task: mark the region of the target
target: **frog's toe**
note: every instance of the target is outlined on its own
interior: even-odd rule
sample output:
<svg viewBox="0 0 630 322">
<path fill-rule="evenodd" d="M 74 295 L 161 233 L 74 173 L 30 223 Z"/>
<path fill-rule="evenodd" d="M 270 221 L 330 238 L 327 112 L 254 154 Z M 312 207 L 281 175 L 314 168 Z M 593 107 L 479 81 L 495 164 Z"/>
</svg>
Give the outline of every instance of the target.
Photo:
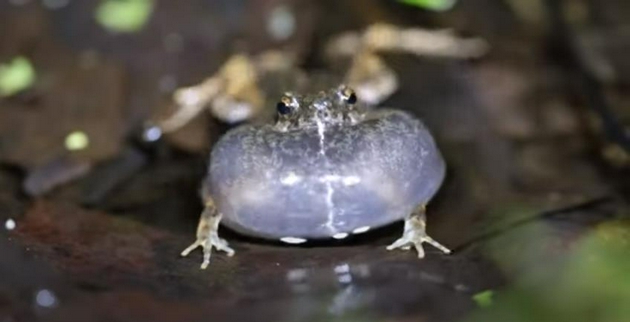
<svg viewBox="0 0 630 322">
<path fill-rule="evenodd" d="M 426 242 L 432 245 L 433 246 L 446 254 L 450 254 L 451 253 L 450 249 L 449 249 L 442 245 L 438 242 L 433 239 L 429 236 L 425 234 L 423 242 Z"/>
<path fill-rule="evenodd" d="M 220 251 L 226 252 L 228 256 L 233 256 L 235 252 L 233 249 L 228 246 L 228 242 L 218 236 L 218 229 L 222 216 L 221 214 L 217 213 L 212 201 L 208 201 L 206 207 L 203 212 L 200 219 L 197 230 L 197 237 L 196 241 L 185 249 L 180 255 L 184 257 L 197 248 L 201 246 L 203 251 L 203 261 L 201 265 L 201 269 L 207 268 L 210 262 L 211 253 L 213 247 Z"/>
<path fill-rule="evenodd" d="M 201 246 L 203 251 L 203 261 L 201 265 L 201 269 L 206 269 L 209 265 L 212 247 L 212 244 L 207 242 L 210 240 L 197 239 L 196 241 L 181 252 L 181 256 L 184 257 L 188 256 L 191 252 Z"/>
<path fill-rule="evenodd" d="M 424 250 L 422 246 L 422 241 L 417 241 L 403 236 L 387 247 L 387 250 L 392 250 L 400 248 L 400 249 L 405 250 L 410 250 L 412 246 L 415 248 L 418 253 L 418 258 L 423 258 L 425 253 L 424 254 Z"/>
<path fill-rule="evenodd" d="M 181 252 L 181 256 L 184 257 L 188 256 L 190 253 L 202 244 L 202 241 L 198 240 L 196 241 Z"/>
<path fill-rule="evenodd" d="M 218 237 L 216 234 L 211 234 L 209 237 L 197 239 L 194 243 L 189 246 L 183 251 L 181 252 L 181 256 L 185 257 L 197 248 L 201 246 L 203 251 L 203 261 L 201 265 L 201 269 L 206 269 L 209 265 L 213 246 L 219 251 L 223 251 L 230 257 L 234 255 L 235 251 L 230 247 L 228 245 L 227 241 Z"/>
<path fill-rule="evenodd" d="M 424 258 L 425 254 L 422 244 L 426 242 L 432 245 L 447 254 L 449 254 L 450 250 L 437 242 L 430 237 L 425 234 L 424 235 L 408 236 L 410 235 L 403 236 L 387 247 L 387 250 L 393 250 L 399 248 L 403 250 L 410 250 L 412 247 L 415 248 L 418 254 L 418 258 Z"/>
<path fill-rule="evenodd" d="M 412 247 L 416 249 L 419 258 L 423 258 L 425 254 L 422 244 L 426 243 L 430 244 L 448 255 L 451 251 L 449 249 L 442 245 L 426 234 L 425 228 L 424 215 L 421 215 L 413 215 L 405 221 L 405 226 L 403 236 L 387 247 L 387 250 L 401 249 L 408 250 Z"/>
<path fill-rule="evenodd" d="M 227 255 L 231 257 L 232 256 L 235 254 L 235 251 L 231 248 L 228 246 L 227 240 L 223 239 L 217 237 L 213 244 L 217 249 L 217 250 L 224 251 Z"/>
</svg>

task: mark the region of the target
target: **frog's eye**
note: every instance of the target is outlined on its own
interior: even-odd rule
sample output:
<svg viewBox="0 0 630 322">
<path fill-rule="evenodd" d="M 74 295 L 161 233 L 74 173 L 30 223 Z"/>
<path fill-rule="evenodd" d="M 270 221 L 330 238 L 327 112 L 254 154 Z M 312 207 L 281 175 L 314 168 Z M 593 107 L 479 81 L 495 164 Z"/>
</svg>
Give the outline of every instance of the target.
<svg viewBox="0 0 630 322">
<path fill-rule="evenodd" d="M 293 107 L 291 103 L 291 99 L 290 98 L 285 96 L 276 104 L 277 112 L 281 115 L 285 115 L 289 114 L 293 111 Z"/>
<path fill-rule="evenodd" d="M 342 89 L 340 94 L 344 101 L 348 104 L 355 104 L 357 101 L 357 97 L 355 92 L 351 89 L 347 87 L 346 87 Z"/>
<path fill-rule="evenodd" d="M 291 109 L 288 105 L 283 102 L 278 102 L 276 107 L 279 114 L 284 115 L 291 113 Z"/>
<path fill-rule="evenodd" d="M 351 93 L 353 94 L 349 94 L 351 95 L 346 99 L 347 103 L 351 104 L 355 104 L 357 101 L 357 97 L 355 93 Z"/>
</svg>

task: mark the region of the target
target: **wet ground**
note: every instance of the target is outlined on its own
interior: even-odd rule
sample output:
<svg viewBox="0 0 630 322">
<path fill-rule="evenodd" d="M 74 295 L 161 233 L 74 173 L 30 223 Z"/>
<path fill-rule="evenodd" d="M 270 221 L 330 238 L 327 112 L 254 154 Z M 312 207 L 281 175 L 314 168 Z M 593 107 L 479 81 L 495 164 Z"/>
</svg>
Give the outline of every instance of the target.
<svg viewBox="0 0 630 322">
<path fill-rule="evenodd" d="M 507 321 L 539 321 L 514 308 L 529 307 L 547 313 L 536 301 L 510 302 L 516 294 L 532 294 L 576 264 L 592 236 L 629 246 L 628 221 L 630 158 L 616 125 L 630 124 L 630 113 L 623 107 L 628 98 L 623 44 L 630 39 L 623 28 L 630 9 L 623 1 L 566 1 L 566 20 L 574 27 L 578 53 L 599 57 L 586 66 L 571 61 L 571 46 L 562 45 L 566 35 L 554 28 L 545 6 L 526 8 L 517 1 L 466 0 L 447 13 L 432 13 L 390 1 L 157 1 L 146 27 L 134 33 L 116 35 L 94 22 L 93 13 L 99 1 L 0 1 L 0 62 L 20 54 L 29 57 L 39 74 L 34 86 L 12 97 L 0 98 L 0 222 L 5 224 L 0 235 L 0 321 Z M 157 119 L 171 112 L 170 92 L 177 87 L 193 84 L 212 73 L 237 48 L 252 52 L 288 45 L 302 56 L 306 67 L 318 70 L 324 66 L 319 53 L 328 36 L 344 30 L 360 28 L 380 19 L 398 24 L 453 28 L 463 34 L 486 38 L 492 49 L 488 56 L 472 62 L 390 55 L 386 58 L 400 76 L 402 88 L 384 104 L 408 110 L 423 118 L 435 134 L 449 166 L 447 181 L 428 209 L 428 232 L 455 252 L 447 256 L 427 245 L 427 257 L 419 261 L 413 252 L 387 252 L 384 247 L 400 236 L 402 223 L 347 240 L 290 246 L 246 238 L 224 229 L 220 232 L 237 252 L 233 258 L 215 252 L 209 269 L 200 271 L 200 252 L 183 259 L 178 254 L 192 241 L 201 206 L 198 190 L 212 143 L 229 127 L 205 115 L 178 132 L 150 145 L 137 138 L 145 120 Z M 298 26 L 292 37 L 281 41 L 264 32 L 268 15 L 281 5 L 295 13 Z M 84 131 L 90 139 L 89 148 L 69 153 L 63 139 L 72 131 Z M 615 36 L 614 41 L 592 41 L 594 32 Z M 613 264 L 627 272 L 627 261 Z"/>
</svg>

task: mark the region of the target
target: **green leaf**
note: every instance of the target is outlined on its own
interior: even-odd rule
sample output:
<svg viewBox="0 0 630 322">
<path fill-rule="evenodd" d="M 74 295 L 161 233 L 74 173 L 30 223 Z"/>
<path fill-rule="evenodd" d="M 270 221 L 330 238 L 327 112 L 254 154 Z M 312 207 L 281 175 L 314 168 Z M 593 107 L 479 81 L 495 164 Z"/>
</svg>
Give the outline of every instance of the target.
<svg viewBox="0 0 630 322">
<path fill-rule="evenodd" d="M 95 12 L 95 18 L 100 25 L 109 30 L 114 32 L 125 33 L 135 32 L 141 29 L 149 19 L 153 9 L 154 4 L 153 0 L 102 0 Z"/>
<path fill-rule="evenodd" d="M 425 9 L 436 11 L 446 11 L 451 9 L 455 4 L 457 0 L 397 0 L 400 2 L 409 5 L 419 7 Z"/>
<path fill-rule="evenodd" d="M 491 306 L 493 302 L 493 298 L 494 292 L 491 290 L 487 290 L 481 292 L 474 295 L 473 295 L 472 299 L 476 302 L 478 306 L 483 308 Z"/>
<path fill-rule="evenodd" d="M 31 63 L 27 58 L 20 56 L 16 57 L 9 63 L 0 65 L 0 96 L 10 96 L 19 92 L 29 87 L 34 83 L 36 76 L 35 70 Z"/>
</svg>

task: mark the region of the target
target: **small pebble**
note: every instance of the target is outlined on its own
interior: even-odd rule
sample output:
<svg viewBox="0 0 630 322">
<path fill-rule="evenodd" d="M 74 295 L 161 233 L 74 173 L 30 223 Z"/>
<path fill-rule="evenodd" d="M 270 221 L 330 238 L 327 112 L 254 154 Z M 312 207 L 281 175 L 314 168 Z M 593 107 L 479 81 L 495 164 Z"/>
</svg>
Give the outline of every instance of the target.
<svg viewBox="0 0 630 322">
<path fill-rule="evenodd" d="M 16 228 L 16 222 L 12 219 L 7 219 L 5 223 L 5 228 L 10 231 Z"/>
<path fill-rule="evenodd" d="M 57 299 L 55 295 L 52 291 L 46 289 L 42 289 L 37 292 L 35 300 L 36 300 L 36 304 L 42 307 L 49 308 L 55 307 L 57 304 Z"/>
<path fill-rule="evenodd" d="M 143 140 L 146 142 L 154 142 L 160 139 L 162 135 L 162 130 L 157 126 L 153 125 L 146 128 L 143 134 Z"/>
</svg>

